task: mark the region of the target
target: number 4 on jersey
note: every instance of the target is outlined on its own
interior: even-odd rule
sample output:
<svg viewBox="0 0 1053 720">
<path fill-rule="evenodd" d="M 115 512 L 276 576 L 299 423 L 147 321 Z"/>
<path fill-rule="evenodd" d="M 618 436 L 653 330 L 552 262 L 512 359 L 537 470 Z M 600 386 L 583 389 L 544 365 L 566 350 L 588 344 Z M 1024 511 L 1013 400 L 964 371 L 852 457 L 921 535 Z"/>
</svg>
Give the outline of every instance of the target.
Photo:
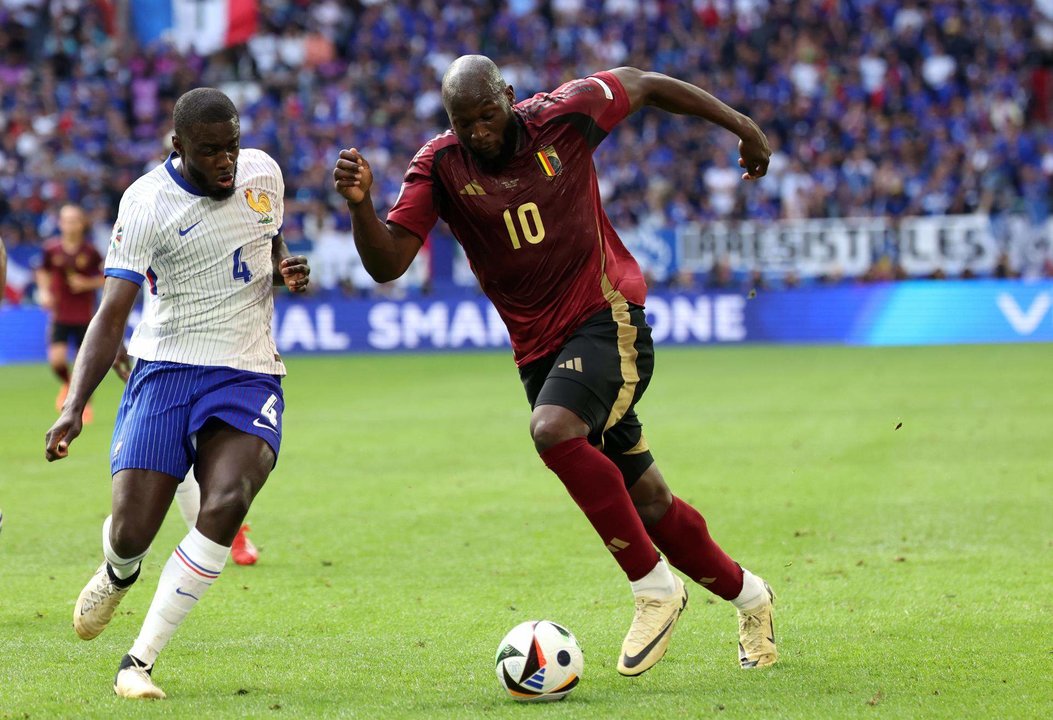
<svg viewBox="0 0 1053 720">
<path fill-rule="evenodd" d="M 245 283 L 249 283 L 253 276 L 247 264 L 241 258 L 241 253 L 243 248 L 238 248 L 233 255 L 233 279 L 242 279 Z"/>
</svg>

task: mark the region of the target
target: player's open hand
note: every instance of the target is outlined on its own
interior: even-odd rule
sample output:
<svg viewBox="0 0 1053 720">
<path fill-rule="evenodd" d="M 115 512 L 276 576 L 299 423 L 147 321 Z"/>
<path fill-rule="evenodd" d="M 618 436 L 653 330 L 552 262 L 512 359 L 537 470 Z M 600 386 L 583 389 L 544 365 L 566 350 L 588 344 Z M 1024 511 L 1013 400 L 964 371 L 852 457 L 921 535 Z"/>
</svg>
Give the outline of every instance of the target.
<svg viewBox="0 0 1053 720">
<path fill-rule="evenodd" d="M 740 156 L 738 162 L 739 166 L 745 170 L 742 176 L 742 180 L 755 180 L 766 175 L 771 155 L 771 150 L 765 135 L 757 128 L 756 134 L 740 140 L 738 146 Z"/>
<path fill-rule="evenodd" d="M 68 455 L 68 449 L 73 440 L 81 433 L 82 427 L 81 413 L 64 407 L 59 418 L 46 433 L 46 459 L 50 462 L 64 458 Z"/>
<path fill-rule="evenodd" d="M 365 199 L 373 182 L 373 177 L 369 164 L 356 148 L 341 150 L 333 173 L 335 190 L 341 195 L 352 205 L 357 205 Z"/>
<path fill-rule="evenodd" d="M 291 292 L 298 293 L 306 292 L 309 282 L 310 268 L 306 256 L 290 256 L 283 259 L 279 266 L 280 273 L 286 286 Z"/>
</svg>

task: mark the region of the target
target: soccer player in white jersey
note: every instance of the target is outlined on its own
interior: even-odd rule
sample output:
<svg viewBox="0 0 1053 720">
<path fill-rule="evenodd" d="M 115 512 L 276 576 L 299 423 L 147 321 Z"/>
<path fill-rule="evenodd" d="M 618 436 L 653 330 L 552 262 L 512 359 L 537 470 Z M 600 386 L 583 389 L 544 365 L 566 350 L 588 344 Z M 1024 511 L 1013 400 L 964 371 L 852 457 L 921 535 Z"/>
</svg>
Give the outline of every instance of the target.
<svg viewBox="0 0 1053 720">
<path fill-rule="evenodd" d="M 76 600 L 73 627 L 82 639 L 92 639 L 104 630 L 131 585 L 171 503 L 178 484 L 193 465 L 202 496 L 196 525 L 177 546 L 161 573 L 156 594 L 133 646 L 120 662 L 113 689 L 119 697 L 165 698 L 150 676 L 157 657 L 191 609 L 218 576 L 251 503 L 275 465 L 279 452 L 284 404 L 280 379 L 286 372 L 270 331 L 273 311 L 272 285 L 283 284 L 294 293 L 307 290 L 309 269 L 305 256 L 290 256 L 282 235 L 284 182 L 278 164 L 263 151 L 240 148 L 240 121 L 234 104 L 219 90 L 200 87 L 181 96 L 174 107 L 174 149 L 168 160 L 133 183 L 122 198 L 107 258 L 102 302 L 89 327 L 60 417 L 45 435 L 48 461 L 64 458 L 82 428 L 81 411 L 120 350 L 124 329 L 141 284 L 147 283 L 142 320 L 133 333 L 127 352 L 138 359 L 120 403 L 111 449 L 112 513 L 103 524 L 102 543 L 105 560 Z"/>
</svg>

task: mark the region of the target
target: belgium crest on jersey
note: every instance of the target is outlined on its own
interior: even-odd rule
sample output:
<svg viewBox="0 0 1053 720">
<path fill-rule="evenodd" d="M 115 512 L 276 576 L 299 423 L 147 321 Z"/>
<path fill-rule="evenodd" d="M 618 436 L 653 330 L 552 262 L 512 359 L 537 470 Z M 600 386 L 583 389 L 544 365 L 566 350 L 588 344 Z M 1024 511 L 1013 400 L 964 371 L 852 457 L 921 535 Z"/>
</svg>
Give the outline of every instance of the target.
<svg viewBox="0 0 1053 720">
<path fill-rule="evenodd" d="M 561 161 L 554 147 L 550 145 L 535 153 L 535 157 L 544 175 L 548 177 L 553 177 L 559 174 L 563 168 Z"/>
<path fill-rule="evenodd" d="M 269 224 L 275 222 L 271 214 L 272 210 L 271 202 L 269 196 L 262 190 L 254 197 L 252 189 L 245 189 L 245 196 L 248 206 L 262 216 L 259 221 L 259 224 Z"/>
</svg>

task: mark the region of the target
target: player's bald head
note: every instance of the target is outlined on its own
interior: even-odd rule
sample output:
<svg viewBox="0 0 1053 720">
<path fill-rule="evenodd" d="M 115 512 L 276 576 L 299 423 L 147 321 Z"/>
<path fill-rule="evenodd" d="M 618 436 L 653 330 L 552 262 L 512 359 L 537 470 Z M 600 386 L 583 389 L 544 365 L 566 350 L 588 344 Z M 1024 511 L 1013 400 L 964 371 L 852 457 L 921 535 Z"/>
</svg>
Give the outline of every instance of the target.
<svg viewBox="0 0 1053 720">
<path fill-rule="evenodd" d="M 442 100 L 453 130 L 463 146 L 469 150 L 484 169 L 496 170 L 508 163 L 518 146 L 519 124 L 514 118 L 514 106 L 515 98 L 513 90 L 505 81 L 495 63 L 482 55 L 465 55 L 454 61 L 445 73 L 442 84 Z"/>
<path fill-rule="evenodd" d="M 490 58 L 480 55 L 465 55 L 454 60 L 444 75 L 442 82 L 442 101 L 448 113 L 453 105 L 466 102 L 477 102 L 487 100 L 498 100 L 505 92 L 508 86 L 496 64 Z"/>
</svg>

